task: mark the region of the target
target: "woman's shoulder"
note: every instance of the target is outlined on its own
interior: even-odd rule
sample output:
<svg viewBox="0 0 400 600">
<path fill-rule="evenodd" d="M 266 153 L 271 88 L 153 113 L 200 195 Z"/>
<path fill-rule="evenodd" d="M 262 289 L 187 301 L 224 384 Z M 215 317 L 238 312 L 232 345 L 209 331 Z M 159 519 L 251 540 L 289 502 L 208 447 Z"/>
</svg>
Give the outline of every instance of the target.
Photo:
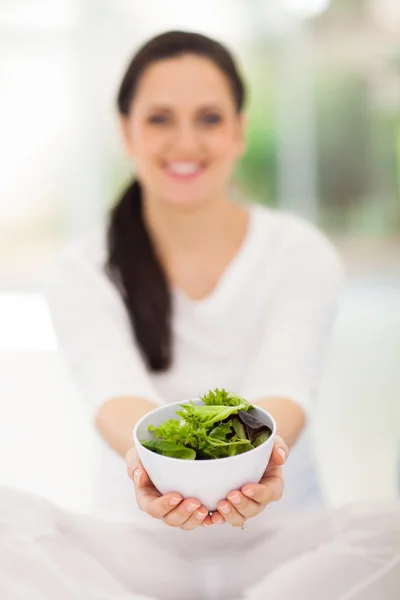
<svg viewBox="0 0 400 600">
<path fill-rule="evenodd" d="M 54 264 L 57 265 L 84 264 L 96 270 L 102 269 L 106 261 L 107 255 L 107 229 L 105 223 L 99 223 L 84 233 L 79 234 L 71 238 L 61 245 L 58 252 L 55 257 Z"/>
<path fill-rule="evenodd" d="M 329 262 L 339 269 L 343 269 L 342 260 L 338 250 L 328 235 L 307 219 L 289 211 L 254 204 L 252 208 L 257 226 L 270 250 L 274 255 L 280 259 L 286 258 L 290 259 L 295 258 Z"/>
<path fill-rule="evenodd" d="M 61 243 L 52 258 L 51 262 L 43 276 L 42 284 L 46 294 L 61 293 L 94 286 L 109 287 L 108 279 L 105 272 L 105 268 L 107 253 L 107 246 L 106 242 L 107 232 L 105 225 L 101 223 L 94 226 L 84 233 L 76 235 Z"/>
</svg>

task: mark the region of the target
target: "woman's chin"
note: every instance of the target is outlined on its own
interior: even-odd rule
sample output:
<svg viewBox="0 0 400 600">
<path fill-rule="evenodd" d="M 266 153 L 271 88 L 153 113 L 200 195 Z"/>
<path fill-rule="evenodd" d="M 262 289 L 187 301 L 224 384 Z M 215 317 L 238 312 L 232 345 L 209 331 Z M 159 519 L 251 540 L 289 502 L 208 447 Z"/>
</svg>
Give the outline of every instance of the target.
<svg viewBox="0 0 400 600">
<path fill-rule="evenodd" d="M 186 194 L 176 194 L 169 196 L 164 195 L 160 198 L 163 204 L 167 207 L 175 208 L 184 210 L 186 209 L 188 210 L 202 207 L 207 205 L 211 202 L 205 195 L 195 194 L 189 192 Z"/>
</svg>

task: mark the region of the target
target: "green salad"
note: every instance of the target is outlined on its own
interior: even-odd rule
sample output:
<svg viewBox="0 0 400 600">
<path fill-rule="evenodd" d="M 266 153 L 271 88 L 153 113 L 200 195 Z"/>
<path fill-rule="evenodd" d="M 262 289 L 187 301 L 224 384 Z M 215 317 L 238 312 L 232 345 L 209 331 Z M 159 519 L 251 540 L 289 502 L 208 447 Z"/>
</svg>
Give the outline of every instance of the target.
<svg viewBox="0 0 400 600">
<path fill-rule="evenodd" d="M 149 425 L 148 430 L 154 434 L 153 439 L 139 441 L 143 446 L 156 453 L 175 458 L 191 460 L 199 460 L 223 458 L 246 452 L 259 446 L 271 436 L 272 432 L 270 428 L 250 413 L 255 409 L 246 399 L 224 390 L 217 389 L 200 398 L 205 404 L 198 406 L 192 402 L 178 405 L 184 409 L 175 412 L 182 419 L 169 419 L 157 427 Z"/>
</svg>

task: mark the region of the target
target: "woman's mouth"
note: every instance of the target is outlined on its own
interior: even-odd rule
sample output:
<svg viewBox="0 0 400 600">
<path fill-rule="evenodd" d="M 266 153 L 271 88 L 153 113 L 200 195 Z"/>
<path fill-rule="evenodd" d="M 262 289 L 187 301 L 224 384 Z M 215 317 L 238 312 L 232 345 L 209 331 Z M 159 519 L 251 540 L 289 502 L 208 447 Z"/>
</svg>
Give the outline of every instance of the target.
<svg viewBox="0 0 400 600">
<path fill-rule="evenodd" d="M 200 162 L 172 162 L 165 165 L 165 169 L 168 175 L 172 178 L 177 181 L 192 181 L 196 179 L 204 172 L 205 168 L 205 164 Z"/>
</svg>

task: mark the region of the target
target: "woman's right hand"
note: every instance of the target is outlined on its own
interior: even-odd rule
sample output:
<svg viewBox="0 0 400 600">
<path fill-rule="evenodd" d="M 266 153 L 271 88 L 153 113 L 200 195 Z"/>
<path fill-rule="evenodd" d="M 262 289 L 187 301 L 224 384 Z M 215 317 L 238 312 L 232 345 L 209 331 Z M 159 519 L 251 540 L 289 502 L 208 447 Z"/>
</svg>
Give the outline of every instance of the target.
<svg viewBox="0 0 400 600">
<path fill-rule="evenodd" d="M 212 521 L 207 510 L 197 498 L 188 498 L 184 499 L 180 494 L 173 492 L 163 495 L 159 492 L 150 479 L 142 464 L 140 462 L 137 454 L 135 448 L 131 448 L 127 453 L 125 457 L 127 465 L 128 474 L 134 483 L 136 499 L 139 508 L 154 518 L 160 519 L 167 525 L 173 527 L 178 527 L 183 530 L 192 530 L 200 526 L 210 526 L 215 524 L 215 516 Z M 221 517 L 221 524 L 225 521 Z"/>
</svg>

